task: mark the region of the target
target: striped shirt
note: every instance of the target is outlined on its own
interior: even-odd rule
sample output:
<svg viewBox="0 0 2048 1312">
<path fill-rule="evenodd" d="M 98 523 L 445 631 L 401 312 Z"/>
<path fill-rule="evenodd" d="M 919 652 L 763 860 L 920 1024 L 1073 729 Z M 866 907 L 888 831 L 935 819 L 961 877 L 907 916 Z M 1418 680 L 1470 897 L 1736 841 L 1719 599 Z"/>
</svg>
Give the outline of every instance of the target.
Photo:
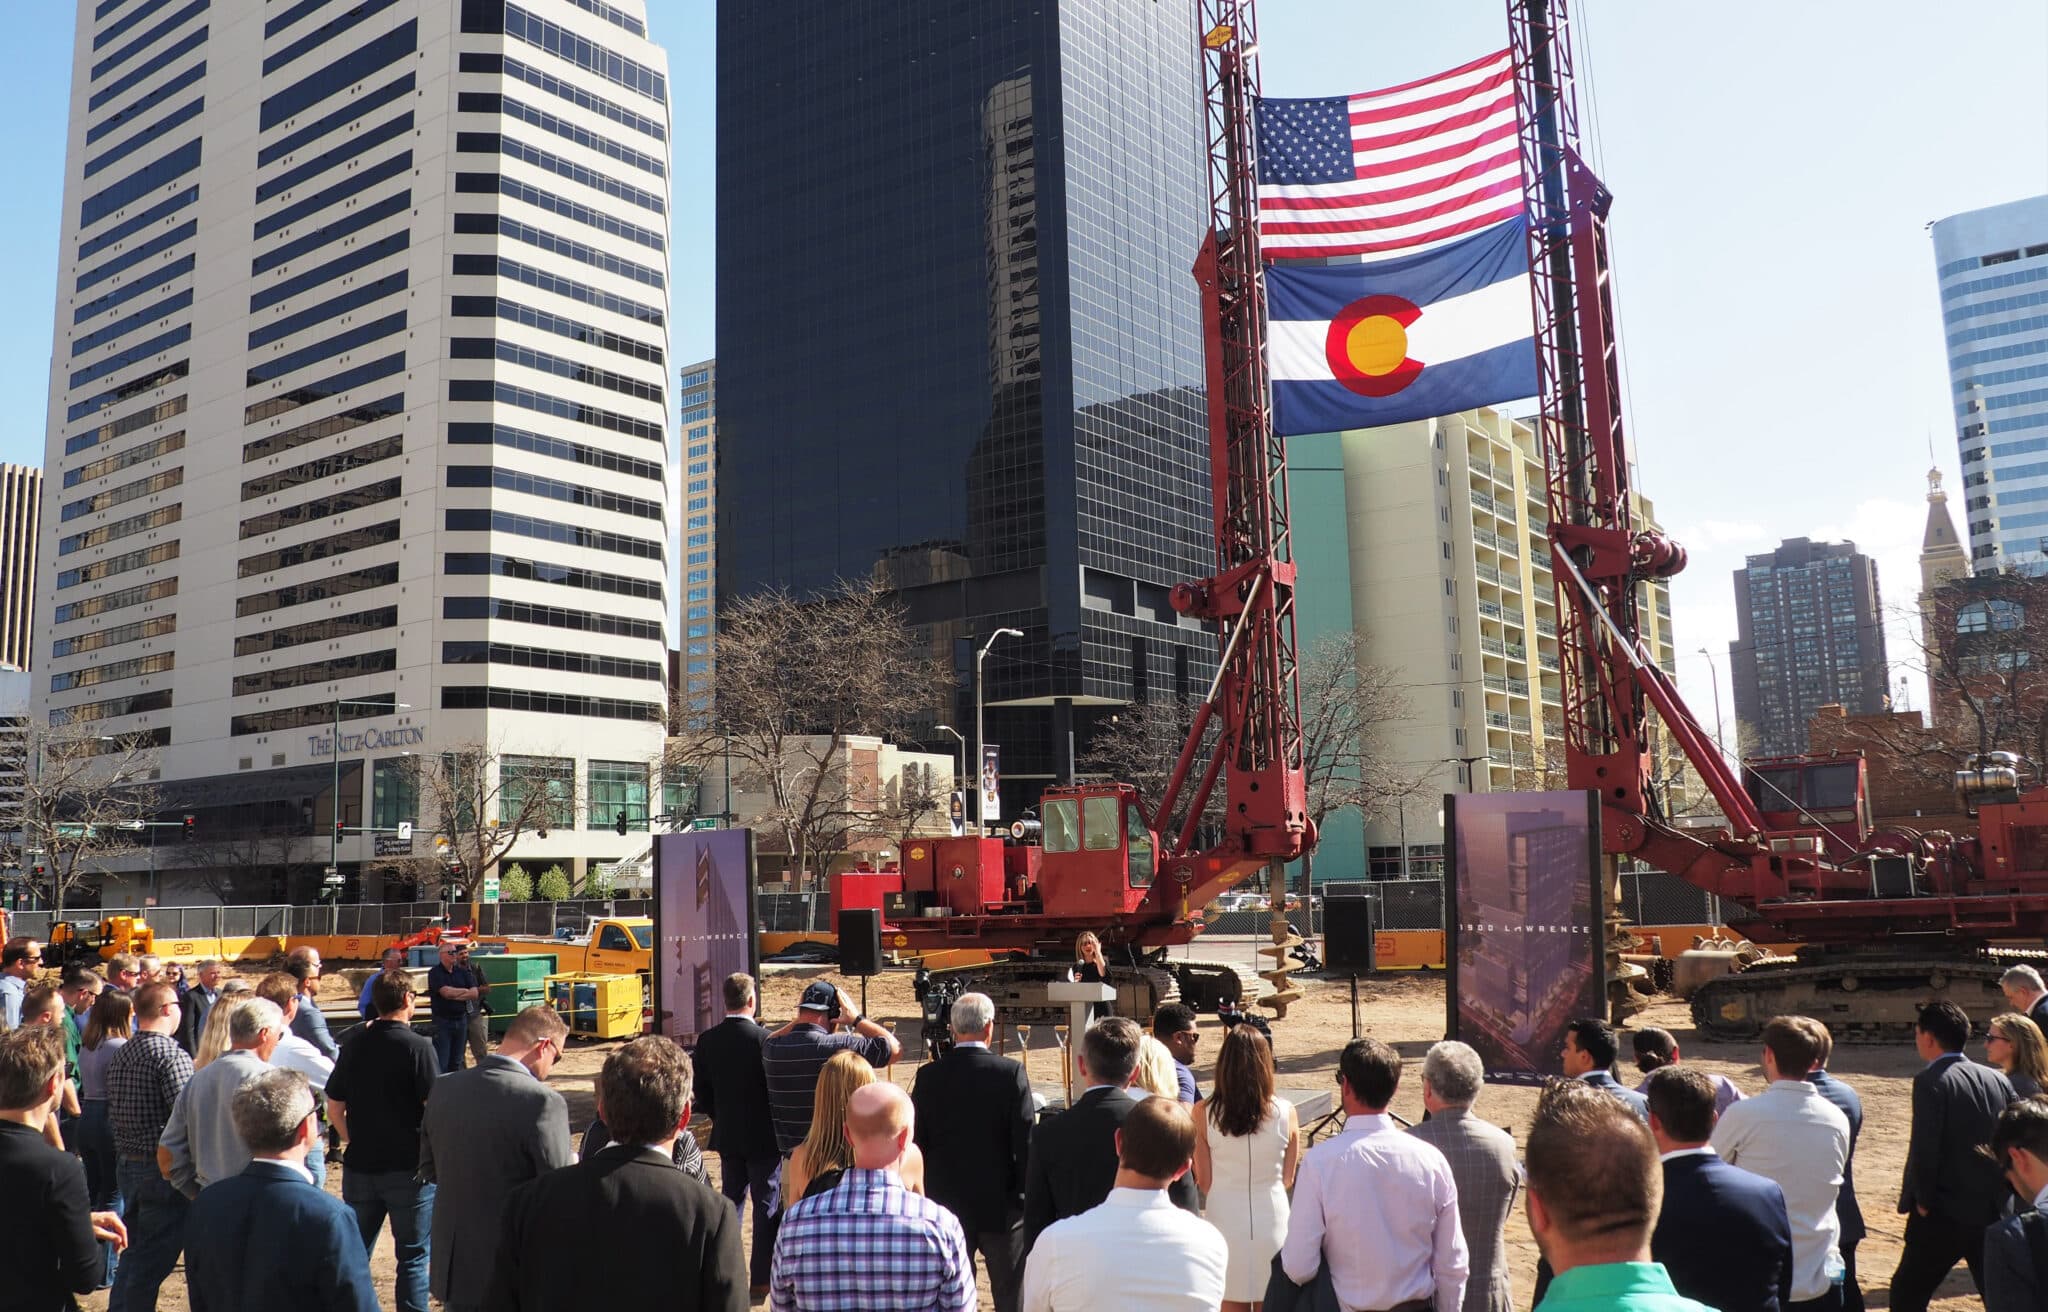
<svg viewBox="0 0 2048 1312">
<path fill-rule="evenodd" d="M 118 1156 L 124 1159 L 154 1161 L 159 1140 L 179 1093 L 194 1074 L 192 1060 L 171 1036 L 144 1031 L 136 1033 L 114 1056 L 106 1070 L 106 1098 Z"/>
<path fill-rule="evenodd" d="M 887 1066 L 892 1054 L 888 1035 L 863 1036 L 853 1032 L 833 1033 L 813 1023 L 799 1023 L 786 1033 L 769 1037 L 763 1045 L 763 1062 L 778 1150 L 785 1156 L 803 1142 L 810 1129 L 819 1074 L 837 1052 L 849 1049 L 860 1053 L 877 1069 Z"/>
<path fill-rule="evenodd" d="M 770 1287 L 771 1312 L 974 1312 L 977 1297 L 972 1264 L 959 1222 L 948 1209 L 906 1189 L 894 1171 L 853 1169 L 830 1191 L 796 1202 L 786 1213 L 775 1242 Z"/>
</svg>

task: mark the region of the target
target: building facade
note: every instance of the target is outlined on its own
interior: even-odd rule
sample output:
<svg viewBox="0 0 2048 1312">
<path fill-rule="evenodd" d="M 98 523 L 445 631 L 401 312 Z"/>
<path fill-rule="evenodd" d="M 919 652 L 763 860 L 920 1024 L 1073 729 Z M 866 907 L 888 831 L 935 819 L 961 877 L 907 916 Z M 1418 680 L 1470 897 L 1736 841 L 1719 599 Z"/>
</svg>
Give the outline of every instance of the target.
<svg viewBox="0 0 2048 1312">
<path fill-rule="evenodd" d="M 911 0 L 830 7 L 727 2 L 718 10 L 718 340 L 717 593 L 723 601 L 773 586 L 814 593 L 845 579 L 879 578 L 894 590 L 915 630 L 960 671 L 956 703 L 933 708 L 933 722 L 974 724 L 973 653 L 1002 627 L 1023 632 L 992 647 L 985 665 L 986 740 L 1001 747 L 1006 818 L 1067 773 L 1095 718 L 1127 703 L 1202 696 L 1216 655 L 1215 636 L 1171 609 L 1171 587 L 1213 569 L 1199 301 L 1191 274 L 1207 213 L 1200 70 L 1186 7 L 1145 0 Z"/>
<path fill-rule="evenodd" d="M 42 469 L 13 465 L 0 465 L 0 666 L 28 669 L 35 653 L 32 637 L 43 488 Z"/>
<path fill-rule="evenodd" d="M 678 400 L 682 428 L 683 468 L 680 483 L 682 542 L 682 615 L 683 637 L 677 687 L 682 723 L 701 726 L 710 719 L 715 681 L 716 612 L 715 608 L 717 459 L 716 414 L 716 360 L 706 360 L 682 367 Z"/>
<path fill-rule="evenodd" d="M 1733 572 L 1739 634 L 1729 650 L 1736 718 L 1743 756 L 1797 755 L 1806 749 L 1809 723 L 1823 705 L 1840 704 L 1851 715 L 1875 715 L 1889 709 L 1888 667 L 1876 562 L 1848 543 L 1819 543 L 1796 537 L 1783 541 L 1775 551 L 1749 556 L 1744 569 Z"/>
<path fill-rule="evenodd" d="M 1959 446 L 1970 558 L 1979 569 L 2018 567 L 2036 573 L 2048 571 L 2048 385 L 2048 266 L 2048 194 L 1952 216 L 1931 225 Z"/>
<path fill-rule="evenodd" d="M 1549 557 L 1547 488 L 1534 429 L 1498 410 L 1480 409 L 1442 418 L 1370 430 L 1290 439 L 1289 475 L 1302 586 L 1296 594 L 1303 645 L 1340 628 L 1356 630 L 1362 659 L 1388 670 L 1407 700 L 1407 715 L 1382 729 L 1381 747 L 1405 775 L 1423 781 L 1419 797 L 1380 817 L 1337 816 L 1325 825 L 1314 868 L 1318 879 L 1439 877 L 1443 863 L 1441 794 L 1566 788 L 1556 597 Z M 1677 661 L 1667 582 L 1644 583 L 1639 610 L 1643 634 L 1660 666 L 1670 673 Z M 1658 773 L 1674 811 L 1695 791 L 1679 754 L 1658 734 Z M 1638 496 L 1633 506 L 1639 526 L 1655 530 L 1654 505 Z"/>
<path fill-rule="evenodd" d="M 643 0 L 480 0 L 171 8 L 149 0 L 80 0 L 77 10 L 37 619 L 38 711 L 56 725 L 147 736 L 160 746 L 165 809 L 195 813 L 207 835 L 257 826 L 295 840 L 233 895 L 301 898 L 320 884 L 334 823 L 344 826 L 336 863 L 351 892 L 382 893 L 371 861 L 411 819 L 422 856 L 436 823 L 405 784 L 408 756 L 482 743 L 525 776 L 574 779 L 579 823 L 514 855 L 548 865 L 622 856 L 635 840 L 610 833 L 610 799 L 647 787 L 663 739 L 670 497 L 667 466 L 668 108 L 665 54 L 648 36 Z"/>
</svg>

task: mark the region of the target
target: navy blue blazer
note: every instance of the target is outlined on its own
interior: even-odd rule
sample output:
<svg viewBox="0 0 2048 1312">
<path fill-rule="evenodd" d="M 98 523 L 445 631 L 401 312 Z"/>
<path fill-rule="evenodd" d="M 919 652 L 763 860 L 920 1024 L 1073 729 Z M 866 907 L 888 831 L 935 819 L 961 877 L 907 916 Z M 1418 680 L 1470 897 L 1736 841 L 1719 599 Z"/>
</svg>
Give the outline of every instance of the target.
<svg viewBox="0 0 2048 1312">
<path fill-rule="evenodd" d="M 1776 1182 L 1729 1164 L 1710 1152 L 1673 1158 L 1663 1164 L 1664 1200 L 1651 1240 L 1652 1260 L 1664 1265 L 1678 1294 L 1724 1312 L 1780 1312 L 1791 1304 L 1793 1254 L 1791 1229 L 1782 1189 Z"/>
<path fill-rule="evenodd" d="M 241 1312 L 261 1308 L 320 1309 L 324 1312 L 378 1312 L 378 1304 L 358 1223 L 348 1207 L 317 1188 L 292 1165 L 258 1159 L 238 1175 L 210 1185 L 191 1203 L 187 1220 L 185 1259 L 192 1312 Z"/>
<path fill-rule="evenodd" d="M 1851 1139 L 1850 1156 L 1844 1166 L 1843 1182 L 1838 1192 L 1837 1213 L 1841 1228 L 1840 1241 L 1844 1248 L 1851 1248 L 1867 1235 L 1866 1225 L 1857 1199 L 1854 1182 L 1854 1158 L 1863 1118 L 1862 1105 L 1855 1090 L 1824 1070 L 1815 1070 L 1805 1078 L 1820 1090 L 1822 1096 L 1844 1114 L 1849 1123 Z"/>
</svg>

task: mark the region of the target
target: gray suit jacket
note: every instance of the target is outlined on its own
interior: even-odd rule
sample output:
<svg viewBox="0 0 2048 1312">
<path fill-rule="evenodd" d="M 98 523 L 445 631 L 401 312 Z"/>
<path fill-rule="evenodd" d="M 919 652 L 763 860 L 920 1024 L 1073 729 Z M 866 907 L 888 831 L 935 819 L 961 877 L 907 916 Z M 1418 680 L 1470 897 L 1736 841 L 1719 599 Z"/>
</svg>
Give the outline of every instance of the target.
<svg viewBox="0 0 2048 1312">
<path fill-rule="evenodd" d="M 1470 1256 L 1470 1272 L 1461 1312 L 1512 1312 L 1512 1299 L 1503 1233 L 1523 1178 L 1513 1139 L 1506 1132 L 1472 1115 L 1468 1108 L 1449 1108 L 1412 1127 L 1410 1133 L 1441 1151 L 1450 1165 L 1456 1188 L 1461 1228 Z"/>
<path fill-rule="evenodd" d="M 484 1303 L 501 1234 L 502 1211 L 507 1195 L 516 1186 L 576 1161 L 563 1096 L 535 1079 L 519 1062 L 493 1053 L 478 1066 L 438 1078 L 428 1099 L 420 1129 L 420 1178 L 438 1184 L 430 1240 L 430 1290 L 446 1304 L 478 1307 Z"/>
</svg>

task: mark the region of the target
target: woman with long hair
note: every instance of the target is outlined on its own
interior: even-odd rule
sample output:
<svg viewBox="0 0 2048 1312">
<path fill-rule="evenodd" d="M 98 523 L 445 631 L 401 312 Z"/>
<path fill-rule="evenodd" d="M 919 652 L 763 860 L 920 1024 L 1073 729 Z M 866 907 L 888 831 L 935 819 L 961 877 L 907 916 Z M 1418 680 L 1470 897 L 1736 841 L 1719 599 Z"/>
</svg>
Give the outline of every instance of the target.
<svg viewBox="0 0 2048 1312">
<path fill-rule="evenodd" d="M 1141 1090 L 1148 1094 L 1174 1100 L 1179 1097 L 1178 1076 L 1171 1051 L 1157 1039 L 1147 1033 L 1141 1040 L 1138 1068 L 1131 1087 L 1134 1091 Z"/>
<path fill-rule="evenodd" d="M 1070 981 L 1086 983 L 1110 983 L 1109 970 L 1099 938 L 1093 931 L 1085 931 L 1075 940 L 1076 965 L 1069 973 Z M 1090 1004 L 1088 1024 L 1092 1026 L 1097 1020 L 1117 1014 L 1113 1002 Z"/>
<path fill-rule="evenodd" d="M 855 1091 L 881 1078 L 863 1055 L 849 1050 L 835 1053 L 822 1068 L 817 1082 L 812 1121 L 806 1138 L 792 1153 L 782 1169 L 779 1196 L 783 1210 L 806 1197 L 830 1190 L 853 1165 L 852 1148 L 845 1135 L 847 1105 Z M 923 1193 L 923 1158 L 914 1144 L 909 1147 L 899 1169 L 904 1185 L 915 1192 Z"/>
<path fill-rule="evenodd" d="M 1193 1168 L 1197 1187 L 1206 1193 L 1205 1217 L 1225 1236 L 1227 1256 L 1224 1312 L 1259 1312 L 1274 1257 L 1287 1238 L 1290 1191 L 1302 1152 L 1297 1115 L 1289 1102 L 1276 1096 L 1272 1050 L 1265 1037 L 1247 1023 L 1229 1028 L 1218 1055 L 1212 1092 L 1193 1109 L 1196 1132 Z"/>
<path fill-rule="evenodd" d="M 202 1069 L 231 1048 L 230 1018 L 241 1002 L 253 996 L 253 987 L 245 980 L 232 980 L 223 985 L 221 995 L 209 1012 L 199 1040 L 193 1053 L 194 1071 Z M 242 988 L 233 988 L 238 983 Z"/>
<path fill-rule="evenodd" d="M 1994 1017 L 1989 1024 L 1986 1045 L 1990 1063 L 2004 1072 L 2019 1097 L 2026 1098 L 2041 1093 L 2048 1084 L 2048 1039 L 2034 1021 L 2017 1013 L 2005 1013 Z"/>
<path fill-rule="evenodd" d="M 129 994 L 106 988 L 91 1008 L 81 1038 L 78 1061 L 82 1102 L 78 1149 L 86 1174 L 92 1210 L 120 1212 L 122 1205 L 117 1176 L 117 1153 L 108 1113 L 106 1071 L 114 1056 L 133 1034 L 133 1004 Z M 119 1252 L 111 1242 L 102 1242 L 104 1261 L 101 1289 L 112 1285 Z"/>
</svg>

